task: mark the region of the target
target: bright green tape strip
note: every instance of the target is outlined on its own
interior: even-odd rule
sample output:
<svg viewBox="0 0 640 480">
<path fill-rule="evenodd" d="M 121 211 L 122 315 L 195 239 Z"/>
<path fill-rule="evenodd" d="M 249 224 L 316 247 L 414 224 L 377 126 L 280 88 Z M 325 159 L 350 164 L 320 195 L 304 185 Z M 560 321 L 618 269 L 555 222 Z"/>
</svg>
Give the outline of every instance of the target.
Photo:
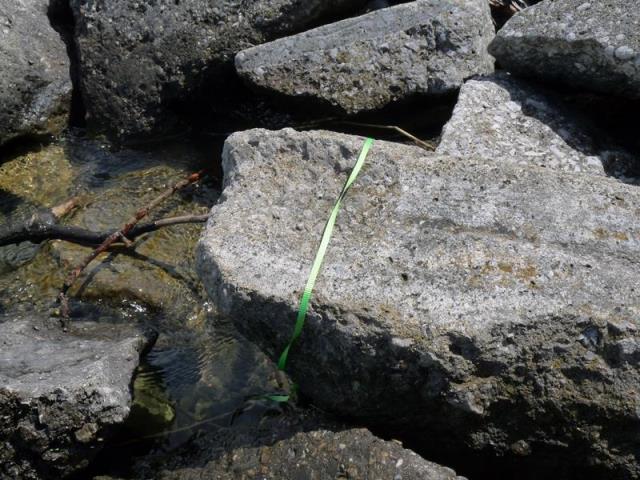
<svg viewBox="0 0 640 480">
<path fill-rule="evenodd" d="M 282 353 L 279 359 L 278 366 L 279 370 L 284 370 L 286 365 L 290 349 L 301 333 L 304 325 L 314 285 L 324 259 L 329 242 L 331 238 L 337 217 L 340 208 L 343 200 L 357 177 L 374 142 L 373 138 L 368 138 L 365 142 L 359 157 L 340 194 L 332 210 L 324 230 L 320 245 L 317 251 L 301 300 L 293 334 L 288 344 Z"/>
</svg>

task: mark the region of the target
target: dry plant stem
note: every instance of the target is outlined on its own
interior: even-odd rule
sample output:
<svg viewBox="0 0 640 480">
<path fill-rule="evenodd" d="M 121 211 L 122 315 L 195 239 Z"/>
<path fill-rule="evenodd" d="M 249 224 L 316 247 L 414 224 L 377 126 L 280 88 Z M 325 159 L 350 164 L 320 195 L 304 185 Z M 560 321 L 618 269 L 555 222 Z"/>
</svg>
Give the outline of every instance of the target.
<svg viewBox="0 0 640 480">
<path fill-rule="evenodd" d="M 364 123 L 348 121 L 341 121 L 340 123 L 347 125 L 358 126 L 368 128 L 377 128 L 382 129 L 393 130 L 413 141 L 415 143 L 422 148 L 429 151 L 435 151 L 435 146 L 416 137 L 408 132 L 397 126 L 391 125 L 384 125 Z"/>
<path fill-rule="evenodd" d="M 177 183 L 157 197 L 148 205 L 139 210 L 125 223 L 121 229 L 111 234 L 97 247 L 77 266 L 68 275 L 58 296 L 61 307 L 61 314 L 64 319 L 68 318 L 69 314 L 69 309 L 67 293 L 81 274 L 84 269 L 98 256 L 107 250 L 111 245 L 117 241 L 127 237 L 127 235 L 135 226 L 139 221 L 148 215 L 150 211 L 179 190 L 198 181 L 204 176 L 204 172 L 200 171 L 191 175 Z"/>
<path fill-rule="evenodd" d="M 385 125 L 357 122 L 353 121 L 341 120 L 336 117 L 326 117 L 328 118 L 319 119 L 315 121 L 304 124 L 295 125 L 295 128 L 311 128 L 331 121 L 345 125 L 357 126 L 367 128 L 375 128 L 380 129 L 393 130 L 409 139 L 421 147 L 429 151 L 435 151 L 435 146 L 416 137 L 400 127 L 393 125 Z"/>
</svg>

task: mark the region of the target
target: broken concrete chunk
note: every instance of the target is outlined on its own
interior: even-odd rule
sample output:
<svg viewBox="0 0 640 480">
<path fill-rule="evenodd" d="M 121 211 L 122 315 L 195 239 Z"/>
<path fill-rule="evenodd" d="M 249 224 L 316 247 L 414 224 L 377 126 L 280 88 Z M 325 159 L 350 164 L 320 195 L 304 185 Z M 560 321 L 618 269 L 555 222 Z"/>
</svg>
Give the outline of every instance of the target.
<svg viewBox="0 0 640 480">
<path fill-rule="evenodd" d="M 161 474 L 161 480 L 193 480 L 207 478 L 222 480 L 252 480 L 256 478 L 273 479 L 291 479 L 296 478 L 314 480 L 346 478 L 363 479 L 446 480 L 465 480 L 456 475 L 454 471 L 423 459 L 415 453 L 402 447 L 398 442 L 380 440 L 365 429 L 354 429 L 337 432 L 318 430 L 300 433 L 269 446 L 238 448 L 230 451 L 203 467 L 181 469 Z"/>
<path fill-rule="evenodd" d="M 325 16 L 356 10 L 364 5 L 365 0 L 269 0 L 212 1 L 208 0 L 133 2 L 129 0 L 99 0 L 90 2 L 70 0 L 76 24 L 75 38 L 79 54 L 80 81 L 90 128 L 109 132 L 120 137 L 135 137 L 157 133 L 176 126 L 176 110 L 184 109 L 189 102 L 219 104 L 221 78 L 225 80 L 227 90 L 233 81 L 231 61 L 236 53 L 245 48 L 300 31 Z"/>
<path fill-rule="evenodd" d="M 0 446 L 0 478 L 60 478 L 86 467 L 116 426 L 124 421 L 129 413 L 131 401 L 130 384 L 141 353 L 153 339 L 134 326 L 82 322 L 74 323 L 70 332 L 63 332 L 55 319 L 42 320 L 30 318 L 7 320 L 0 324 Z"/>
<path fill-rule="evenodd" d="M 640 376 L 640 338 L 637 329 L 620 329 L 612 325 L 637 325 L 640 317 L 640 258 L 639 189 L 602 176 L 582 175 L 496 160 L 429 155 L 419 148 L 377 141 L 346 200 L 312 299 L 312 306 L 299 342 L 293 347 L 288 365 L 302 392 L 326 409 L 394 429 L 426 427 L 439 448 L 457 452 L 464 446 L 491 454 L 526 456 L 534 464 L 549 454 L 556 464 L 579 466 L 588 461 L 606 468 L 612 479 L 640 475 L 640 465 L 633 459 L 640 441 L 637 386 Z M 276 358 L 290 339 L 299 301 L 326 218 L 363 143 L 362 138 L 321 131 L 309 132 L 252 130 L 231 135 L 224 149 L 225 190 L 198 248 L 198 271 L 211 297 L 248 337 Z"/>
<path fill-rule="evenodd" d="M 329 106 L 350 114 L 378 109 L 395 101 L 407 99 L 415 95 L 437 96 L 457 91 L 465 79 L 475 74 L 493 72 L 493 59 L 487 52 L 487 46 L 495 34 L 487 0 L 419 0 L 372 12 L 245 50 L 236 55 L 236 69 L 242 78 L 256 88 Z"/>
<path fill-rule="evenodd" d="M 462 88 L 452 117 L 444 128 L 437 153 L 463 157 L 484 158 L 524 165 L 536 165 L 552 169 L 601 175 L 610 175 L 630 183 L 634 181 L 634 171 L 640 167 L 640 160 L 611 141 L 588 120 L 566 107 L 558 96 L 538 86 L 505 74 L 498 74 L 469 80 Z"/>
<path fill-rule="evenodd" d="M 51 25 L 47 15 L 49 6 L 49 0 L 11 0 L 3 3 L 0 14 L 0 145 L 20 136 L 34 136 L 46 134 L 56 134 L 66 127 L 71 104 L 71 93 L 70 62 L 67 56 L 67 49 L 60 35 Z"/>
<path fill-rule="evenodd" d="M 626 0 L 588 1 L 582 0 L 555 0 L 541 2 L 515 15 L 498 33 L 489 50 L 503 68 L 526 77 L 535 77 L 608 94 L 640 98 L 640 9 L 634 7 Z"/>
</svg>

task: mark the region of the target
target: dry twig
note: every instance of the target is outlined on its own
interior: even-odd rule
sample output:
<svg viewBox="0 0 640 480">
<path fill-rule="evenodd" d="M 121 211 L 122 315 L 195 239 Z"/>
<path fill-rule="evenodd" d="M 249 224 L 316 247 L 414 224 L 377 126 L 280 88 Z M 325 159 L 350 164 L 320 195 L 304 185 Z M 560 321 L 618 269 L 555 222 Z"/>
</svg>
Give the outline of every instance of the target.
<svg viewBox="0 0 640 480">
<path fill-rule="evenodd" d="M 68 275 L 58 296 L 58 299 L 61 306 L 61 313 L 63 320 L 69 317 L 69 309 L 67 293 L 81 274 L 84 269 L 97 257 L 108 249 L 114 243 L 120 241 L 129 241 L 128 236 L 139 221 L 148 215 L 150 211 L 176 192 L 187 186 L 197 182 L 204 176 L 204 172 L 200 171 L 191 175 L 177 183 L 157 197 L 148 205 L 139 210 L 124 224 L 122 228 L 112 233 L 97 247 L 77 266 Z"/>
<path fill-rule="evenodd" d="M 32 215 L 27 221 L 18 225 L 14 225 L 10 224 L 0 229 L 0 246 L 21 243 L 19 242 L 30 240 L 30 238 L 37 238 L 49 230 L 57 227 L 57 222 L 77 206 L 80 202 L 80 197 L 75 197 L 63 203 L 48 210 L 39 210 Z"/>
<path fill-rule="evenodd" d="M 98 246 L 116 231 L 98 232 L 78 227 L 66 225 L 58 225 L 47 221 L 38 214 L 32 217 L 26 224 L 15 227 L 11 227 L 8 231 L 0 233 L 0 246 L 20 243 L 26 241 L 37 244 L 49 240 L 61 240 L 84 246 Z M 204 223 L 209 218 L 208 214 L 201 215 L 188 215 L 176 217 L 171 217 L 135 226 L 127 235 L 127 241 L 134 240 L 145 233 L 149 233 L 168 226 L 192 223 Z M 127 243 L 120 237 L 122 243 Z"/>
</svg>

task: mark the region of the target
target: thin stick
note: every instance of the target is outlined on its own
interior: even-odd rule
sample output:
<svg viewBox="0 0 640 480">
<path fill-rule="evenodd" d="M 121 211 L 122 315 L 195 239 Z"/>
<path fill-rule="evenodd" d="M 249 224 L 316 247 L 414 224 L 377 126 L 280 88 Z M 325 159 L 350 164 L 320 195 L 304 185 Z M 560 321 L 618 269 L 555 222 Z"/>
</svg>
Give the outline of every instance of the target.
<svg viewBox="0 0 640 480">
<path fill-rule="evenodd" d="M 203 223 L 207 221 L 210 215 L 208 214 L 203 214 L 201 215 L 188 215 L 176 217 L 172 217 L 159 220 L 142 225 L 134 229 L 130 233 L 129 237 L 134 238 L 144 233 L 156 230 L 163 227 L 174 225 L 190 223 Z"/>
<path fill-rule="evenodd" d="M 42 223 L 37 217 L 36 220 L 16 228 L 10 229 L 8 233 L 0 234 L 0 246 L 20 243 L 26 241 L 36 244 L 48 240 L 61 240 L 80 245 L 89 246 L 98 246 L 108 238 L 115 231 L 97 232 L 73 226 Z M 145 233 L 149 233 L 165 227 L 181 224 L 198 223 L 205 223 L 209 217 L 208 213 L 201 215 L 188 215 L 176 217 L 171 217 L 135 226 L 127 235 L 127 240 L 133 240 Z M 126 243 L 121 237 L 119 241 Z"/>
<path fill-rule="evenodd" d="M 0 229 L 0 246 L 19 243 L 30 239 L 31 237 L 36 238 L 48 230 L 55 228 L 58 221 L 76 207 L 80 202 L 80 197 L 75 197 L 63 203 L 48 210 L 38 210 L 26 221 L 19 225 L 9 225 Z"/>
<path fill-rule="evenodd" d="M 69 318 L 69 309 L 67 293 L 81 274 L 84 269 L 98 256 L 107 250 L 111 245 L 117 241 L 127 237 L 127 235 L 141 219 L 147 216 L 151 210 L 157 206 L 177 191 L 200 180 L 204 176 L 204 172 L 200 171 L 191 175 L 177 183 L 157 197 L 148 205 L 139 210 L 125 223 L 121 229 L 111 234 L 96 248 L 76 267 L 69 273 L 58 296 L 58 299 L 61 305 L 61 314 L 64 319 Z"/>
<path fill-rule="evenodd" d="M 435 146 L 432 144 L 421 140 L 408 132 L 397 126 L 393 125 L 384 125 L 364 123 L 349 121 L 341 121 L 340 123 L 347 125 L 358 126 L 368 128 L 375 128 L 382 129 L 393 130 L 404 136 L 408 138 L 421 147 L 426 150 L 431 151 L 435 151 Z"/>
</svg>

